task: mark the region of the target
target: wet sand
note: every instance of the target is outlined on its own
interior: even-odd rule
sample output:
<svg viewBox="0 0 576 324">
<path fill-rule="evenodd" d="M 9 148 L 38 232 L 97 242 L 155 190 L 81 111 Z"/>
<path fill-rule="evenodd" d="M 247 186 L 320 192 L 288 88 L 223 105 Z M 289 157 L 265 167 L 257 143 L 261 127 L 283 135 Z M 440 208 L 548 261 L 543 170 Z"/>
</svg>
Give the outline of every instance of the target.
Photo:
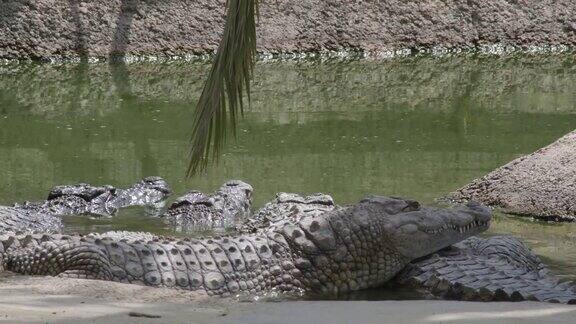
<svg viewBox="0 0 576 324">
<path fill-rule="evenodd" d="M 295 302 L 256 304 L 236 310 L 232 310 L 230 314 L 212 322 L 217 323 L 291 323 L 312 323 L 316 324 L 327 323 L 333 324 L 356 323 L 370 324 L 436 323 L 455 324 L 460 323 L 472 324 L 481 323 L 500 323 L 504 324 L 519 323 L 525 324 L 532 323 L 575 323 L 576 306 L 530 302 L 512 303 L 508 302 L 498 303 L 490 303 L 443 301 L 332 301 L 330 302 Z"/>
<path fill-rule="evenodd" d="M 576 315 L 576 306 L 530 302 L 512 303 L 485 303 L 442 301 L 353 301 L 257 302 L 248 303 L 227 299 L 210 298 L 193 292 L 145 287 L 110 282 L 44 277 L 28 277 L 3 274 L 0 278 L 0 322 L 9 323 L 207 323 L 323 323 L 466 323 L 573 323 Z"/>
</svg>

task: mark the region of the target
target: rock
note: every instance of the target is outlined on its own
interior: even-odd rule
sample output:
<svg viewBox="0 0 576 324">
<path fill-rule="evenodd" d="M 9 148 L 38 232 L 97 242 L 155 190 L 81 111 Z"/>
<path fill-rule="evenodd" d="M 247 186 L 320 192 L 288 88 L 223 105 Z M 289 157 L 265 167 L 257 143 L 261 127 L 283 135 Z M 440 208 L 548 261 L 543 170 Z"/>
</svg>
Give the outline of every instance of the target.
<svg viewBox="0 0 576 324">
<path fill-rule="evenodd" d="M 132 317 L 147 318 L 161 318 L 161 316 L 160 315 L 150 314 L 143 313 L 137 312 L 129 312 L 128 316 Z"/>
<path fill-rule="evenodd" d="M 576 131 L 573 131 L 552 144 L 533 153 L 519 158 L 497 169 L 483 177 L 475 180 L 469 184 L 450 194 L 447 198 L 459 201 L 464 200 L 474 200 L 490 205 L 499 207 L 507 213 L 529 216 L 541 219 L 553 221 L 576 221 Z"/>
</svg>

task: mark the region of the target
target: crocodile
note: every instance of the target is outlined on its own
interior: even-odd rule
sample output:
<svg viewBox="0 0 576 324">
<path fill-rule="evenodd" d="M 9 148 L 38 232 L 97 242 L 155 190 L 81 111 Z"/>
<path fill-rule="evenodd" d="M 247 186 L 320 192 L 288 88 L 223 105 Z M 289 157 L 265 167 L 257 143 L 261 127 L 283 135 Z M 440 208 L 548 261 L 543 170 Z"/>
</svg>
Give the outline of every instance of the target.
<svg viewBox="0 0 576 324">
<path fill-rule="evenodd" d="M 61 231 L 63 226 L 62 219 L 55 216 L 26 210 L 15 207 L 5 206 L 0 206 L 0 233 L 24 231 L 40 231 L 50 233 Z"/>
<path fill-rule="evenodd" d="M 497 236 L 485 238 L 474 236 L 449 247 L 410 262 L 392 281 L 393 285 L 419 291 L 422 295 L 436 298 L 457 300 L 510 301 L 531 300 L 572 304 L 576 302 L 576 293 L 573 283 L 560 281 L 525 244 L 511 236 Z M 291 193 L 279 193 L 274 200 L 266 204 L 249 220 L 239 228 L 240 231 L 257 232 L 275 224 L 280 224 L 288 219 L 295 221 L 309 214 L 316 215 L 326 212 L 340 209 L 329 195 L 319 193 L 307 196 Z"/>
<path fill-rule="evenodd" d="M 305 215 L 297 220 L 287 219 L 257 232 L 203 239 L 147 237 L 141 240 L 133 236 L 126 238 L 120 233 L 116 237 L 34 234 L 23 235 L 5 234 L 0 237 L 3 268 L 14 272 L 33 275 L 57 275 L 68 277 L 110 280 L 128 283 L 189 289 L 215 296 L 228 296 L 241 292 L 264 292 L 269 291 L 336 294 L 379 286 L 393 278 L 413 260 L 435 252 L 488 229 L 491 216 L 490 210 L 474 203 L 450 210 L 423 208 L 415 201 L 385 197 L 368 197 L 356 204 L 315 215 Z"/>
<path fill-rule="evenodd" d="M 62 216 L 82 214 L 89 214 L 103 216 L 114 215 L 119 208 L 138 205 L 160 208 L 166 198 L 170 193 L 170 187 L 161 177 L 148 177 L 125 189 L 118 189 L 110 185 L 100 186 L 95 186 L 83 183 L 73 185 L 57 186 L 51 189 L 46 200 L 39 202 L 30 202 L 18 203 L 11 206 L 0 206 L 0 233 L 11 231 L 34 231 L 57 232 L 62 231 Z"/>
<path fill-rule="evenodd" d="M 261 228 L 266 228 L 274 224 L 285 221 L 287 218 L 298 217 L 298 215 L 312 215 L 316 216 L 326 212 L 334 210 L 336 206 L 332 197 L 328 195 L 320 193 L 304 196 L 298 194 L 281 192 L 277 194 L 274 200 L 266 204 L 252 216 L 244 219 L 242 223 L 237 226 L 237 230 L 241 232 L 255 232 Z"/>
<path fill-rule="evenodd" d="M 194 232 L 214 229 L 215 230 L 231 228 L 242 222 L 250 212 L 253 189 L 251 185 L 239 180 L 232 180 L 225 183 L 217 190 L 213 194 L 207 195 L 201 192 L 194 190 L 175 200 L 170 206 L 166 212 L 160 215 L 166 222 L 170 226 L 177 231 L 182 232 Z"/>
<path fill-rule="evenodd" d="M 472 237 L 424 258 L 412 261 L 394 280 L 402 285 L 418 289 L 441 299 L 447 299 L 473 301 L 516 301 L 529 300 L 559 303 L 576 304 L 576 292 L 574 284 L 569 281 L 562 282 L 558 277 L 554 276 L 536 255 L 523 243 L 514 237 L 506 236 L 496 236 L 486 238 Z"/>
<path fill-rule="evenodd" d="M 144 178 L 130 187 L 124 189 L 116 188 L 110 185 L 98 186 L 83 183 L 71 185 L 65 185 L 53 187 L 50 191 L 46 200 L 41 202 L 26 202 L 23 204 L 16 204 L 14 207 L 31 211 L 58 216 L 72 215 L 77 214 L 91 214 L 107 216 L 115 214 L 118 209 L 130 206 L 151 206 L 160 208 L 166 198 L 171 192 L 170 188 L 166 181 L 159 177 L 153 176 Z"/>
</svg>

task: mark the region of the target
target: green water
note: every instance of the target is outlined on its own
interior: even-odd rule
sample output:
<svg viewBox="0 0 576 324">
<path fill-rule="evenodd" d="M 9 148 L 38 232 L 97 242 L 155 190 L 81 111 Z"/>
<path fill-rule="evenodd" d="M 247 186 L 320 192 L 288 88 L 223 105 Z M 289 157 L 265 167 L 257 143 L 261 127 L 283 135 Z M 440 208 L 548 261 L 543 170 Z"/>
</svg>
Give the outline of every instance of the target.
<svg viewBox="0 0 576 324">
<path fill-rule="evenodd" d="M 184 179 L 193 106 L 198 97 L 208 66 L 204 63 L 154 63 L 73 65 L 0 65 L 0 204 L 43 199 L 53 185 L 81 182 L 127 186 L 147 175 L 161 175 L 171 184 L 176 196 L 192 188 L 211 192 L 227 179 L 243 179 L 255 187 L 255 205 L 260 206 L 280 191 L 331 193 L 338 203 L 352 203 L 368 193 L 412 197 L 428 203 L 520 155 L 534 151 L 576 128 L 576 63 L 574 55 L 545 56 L 527 56 L 507 58 L 484 57 L 412 58 L 383 61 L 322 62 L 312 61 L 259 63 L 256 70 L 252 104 L 240 124 L 237 141 L 231 140 L 219 165 L 211 168 L 207 174 L 188 181 Z M 570 277 L 576 261 L 574 224 L 551 225 L 498 215 L 491 232 L 512 233 L 523 238 L 558 272 Z M 67 218 L 68 231 L 142 230 L 166 233 L 168 229 L 155 218 L 138 208 L 125 210 L 112 219 Z"/>
</svg>

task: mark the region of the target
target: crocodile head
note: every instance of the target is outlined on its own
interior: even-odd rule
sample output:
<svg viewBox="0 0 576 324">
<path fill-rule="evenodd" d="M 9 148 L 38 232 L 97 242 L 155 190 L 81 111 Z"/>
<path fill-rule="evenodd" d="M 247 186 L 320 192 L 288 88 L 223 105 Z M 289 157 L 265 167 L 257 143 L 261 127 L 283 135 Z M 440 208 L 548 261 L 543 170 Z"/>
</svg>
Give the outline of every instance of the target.
<svg viewBox="0 0 576 324">
<path fill-rule="evenodd" d="M 51 200 L 62 199 L 68 197 L 77 197 L 81 198 L 87 202 L 91 201 L 98 197 L 105 196 L 113 195 L 115 191 L 115 188 L 111 186 L 94 186 L 83 183 L 78 184 L 68 185 L 56 186 L 52 188 L 48 195 L 47 200 Z"/>
<path fill-rule="evenodd" d="M 405 267 L 411 261 L 449 246 L 482 231 L 488 227 L 491 215 L 489 210 L 479 205 L 471 204 L 470 206 L 451 210 L 423 208 L 415 201 L 384 197 L 369 197 L 357 204 L 318 215 L 304 216 L 296 223 L 286 222 L 278 226 L 271 226 L 268 231 L 274 240 L 280 241 L 284 238 L 292 249 L 295 265 L 304 275 L 305 281 L 304 285 L 314 291 L 325 293 L 336 293 L 378 286 L 389 280 Z"/>
<path fill-rule="evenodd" d="M 151 176 L 143 179 L 134 186 L 134 188 L 139 190 L 146 191 L 150 194 L 162 196 L 162 200 L 171 193 L 170 187 L 166 181 L 163 178 L 155 176 Z"/>
<path fill-rule="evenodd" d="M 171 189 L 165 180 L 159 177 L 146 177 L 128 188 L 124 189 L 119 189 L 112 186 L 107 186 L 97 187 L 83 184 L 72 186 L 67 186 L 57 190 L 53 189 L 49 198 L 56 199 L 61 204 L 72 206 L 79 205 L 73 201 L 80 197 L 85 200 L 85 205 L 83 210 L 75 208 L 73 213 L 81 212 L 100 215 L 110 215 L 115 214 L 118 209 L 131 206 L 147 206 L 155 208 L 161 208 L 164 201 L 171 192 Z"/>
<path fill-rule="evenodd" d="M 180 230 L 184 230 L 188 232 L 210 229 L 218 230 L 232 226 L 245 217 L 250 211 L 252 193 L 253 191 L 252 186 L 244 182 L 237 180 L 233 180 L 225 183 L 217 190 L 212 194 L 205 194 L 199 191 L 195 190 L 189 192 L 185 195 L 175 200 L 170 206 L 166 213 L 162 217 L 167 219 L 170 225 L 174 226 Z"/>
<path fill-rule="evenodd" d="M 395 248 L 401 255 L 410 259 L 415 259 L 430 254 L 482 232 L 488 229 L 491 217 L 490 209 L 479 204 L 471 202 L 466 206 L 450 209 L 422 208 L 413 201 L 392 198 L 374 197 L 363 202 L 375 205 L 386 212 L 380 221 L 386 234 L 391 240 Z"/>
<path fill-rule="evenodd" d="M 88 184 L 80 183 L 80 184 L 57 186 L 51 189 L 45 202 L 37 204 L 39 211 L 54 215 L 64 215 L 90 213 L 103 206 L 105 202 L 116 196 L 116 188 L 109 186 L 93 186 Z M 101 214 L 107 215 L 106 211 Z"/>
<path fill-rule="evenodd" d="M 246 209 L 250 208 L 253 189 L 252 186 L 244 182 L 237 180 L 225 182 L 213 195 L 208 195 L 196 190 L 192 190 L 183 196 L 176 199 L 171 205 L 169 209 L 172 209 L 192 207 L 195 205 L 203 205 L 210 208 L 215 208 L 220 210 L 224 208 L 228 205 L 232 207 L 241 207 L 242 209 Z"/>
<path fill-rule="evenodd" d="M 230 180 L 225 183 L 218 189 L 217 193 L 223 194 L 236 195 L 246 198 L 251 199 L 253 191 L 253 187 L 249 184 L 240 180 Z"/>
<path fill-rule="evenodd" d="M 79 198 L 83 199 L 86 203 L 99 204 L 116 199 L 125 195 L 129 195 L 143 201 L 152 203 L 164 200 L 171 191 L 169 186 L 165 180 L 159 177 L 146 177 L 127 189 L 118 189 L 110 185 L 100 186 L 95 186 L 83 183 L 71 185 L 57 186 L 50 190 L 47 200 L 52 201 L 75 201 Z"/>
<path fill-rule="evenodd" d="M 161 207 L 164 201 L 171 192 L 170 188 L 166 181 L 160 177 L 153 176 L 151 177 L 147 177 L 141 180 L 129 188 L 125 189 L 118 189 L 115 196 L 106 203 L 108 208 L 120 208 L 128 206 L 136 205 L 156 207 Z"/>
<path fill-rule="evenodd" d="M 207 207 L 212 207 L 214 204 L 214 199 L 211 197 L 197 190 L 194 190 L 189 192 L 183 196 L 178 198 L 170 205 L 169 209 L 173 210 L 179 208 L 184 208 L 195 205 L 203 205 Z"/>
<path fill-rule="evenodd" d="M 250 207 L 252 204 L 252 193 L 254 190 L 251 185 L 243 181 L 237 180 L 232 180 L 223 184 L 214 194 L 214 207 L 222 211 L 224 218 L 236 219 L 243 216 L 250 211 Z"/>
</svg>

